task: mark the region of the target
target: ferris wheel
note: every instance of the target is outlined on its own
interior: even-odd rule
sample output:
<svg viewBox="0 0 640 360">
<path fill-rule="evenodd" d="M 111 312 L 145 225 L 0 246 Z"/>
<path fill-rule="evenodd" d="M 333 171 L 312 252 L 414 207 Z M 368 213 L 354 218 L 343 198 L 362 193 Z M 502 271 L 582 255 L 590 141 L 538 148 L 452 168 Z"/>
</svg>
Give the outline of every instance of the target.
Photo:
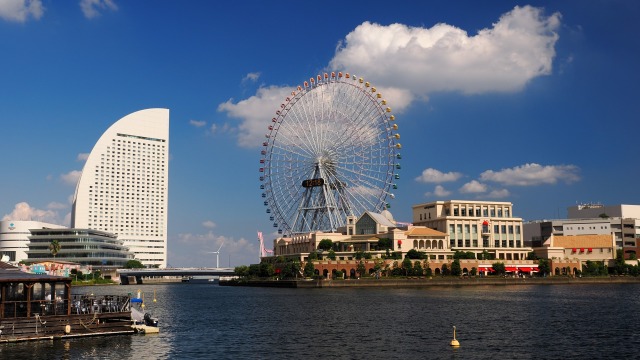
<svg viewBox="0 0 640 360">
<path fill-rule="evenodd" d="M 286 98 L 271 120 L 261 152 L 260 165 L 260 177 L 263 201 L 270 220 L 278 232 L 290 235 L 316 231 L 333 232 L 345 225 L 347 216 L 360 216 L 366 211 L 380 212 L 390 207 L 388 200 L 394 198 L 393 190 L 398 188 L 394 181 L 400 178 L 396 171 L 400 169 L 400 136 L 395 118 L 383 97 L 369 82 L 348 73 L 333 72 L 308 79 Z"/>
</svg>

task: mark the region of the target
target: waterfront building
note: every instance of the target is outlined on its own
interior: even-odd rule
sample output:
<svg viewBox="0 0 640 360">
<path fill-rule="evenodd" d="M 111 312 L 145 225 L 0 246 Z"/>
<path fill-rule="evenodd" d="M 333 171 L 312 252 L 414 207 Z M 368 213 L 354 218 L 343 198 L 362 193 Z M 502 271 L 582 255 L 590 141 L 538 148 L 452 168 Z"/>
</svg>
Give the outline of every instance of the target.
<svg viewBox="0 0 640 360">
<path fill-rule="evenodd" d="M 544 220 L 534 221 L 524 224 L 525 243 L 529 246 L 540 247 L 551 235 L 589 235 L 612 234 L 614 238 L 617 249 L 622 249 L 626 258 L 636 258 L 640 252 L 640 205 L 621 205 L 607 206 L 599 204 L 583 204 L 568 208 L 568 219 Z"/>
<path fill-rule="evenodd" d="M 60 229 L 65 228 L 64 226 L 38 221 L 6 220 L 0 220 L 0 256 L 5 255 L 9 257 L 9 262 L 16 263 L 27 259 L 27 252 L 29 248 L 29 237 L 31 234 L 30 229 Z"/>
<path fill-rule="evenodd" d="M 454 251 L 472 252 L 476 254 L 476 258 L 481 258 L 483 253 L 488 252 L 491 257 L 501 260 L 524 260 L 533 248 L 525 246 L 522 234 L 522 218 L 513 216 L 513 205 L 509 202 L 475 201 L 464 200 L 450 200 L 446 201 L 437 201 L 415 205 L 413 207 L 413 224 L 430 228 L 448 234 L 450 250 Z"/>
<path fill-rule="evenodd" d="M 135 254 L 135 258 L 147 266 L 166 267 L 167 257 L 168 175 L 169 141 L 169 109 L 145 109 L 128 115 L 119 120 L 105 131 L 93 148 L 88 157 L 77 185 L 73 201 L 71 225 L 74 228 L 98 230 L 115 234 Z"/>
<path fill-rule="evenodd" d="M 412 249 L 420 251 L 434 259 L 451 259 L 454 253 L 448 248 L 447 234 L 429 228 L 418 226 L 397 224 L 388 210 L 384 210 L 382 213 L 366 212 L 359 217 L 351 216 L 347 217 L 347 226 L 339 233 L 331 233 L 317 232 L 298 234 L 291 237 L 282 237 L 274 240 L 274 256 L 281 256 L 295 257 L 302 261 L 306 260 L 311 252 L 316 251 L 320 241 L 327 239 L 332 241 L 337 260 L 353 260 L 356 253 L 361 252 L 369 253 L 374 257 L 379 258 L 387 254 L 386 248 L 380 248 L 380 240 L 387 240 L 391 247 L 389 251 L 398 253 L 399 258 L 403 259 L 408 251 Z"/>
<path fill-rule="evenodd" d="M 133 259 L 133 254 L 115 234 L 92 229 L 63 228 L 59 229 L 31 229 L 29 249 L 26 253 L 28 257 L 26 261 L 30 263 L 41 263 L 47 260 L 70 262 L 106 269 L 123 268 L 129 260 Z M 60 246 L 59 252 L 54 256 L 51 252 L 49 246 L 54 239 Z"/>
<path fill-rule="evenodd" d="M 610 267 L 614 266 L 616 251 L 616 247 L 614 238 L 612 234 L 601 234 L 597 235 L 569 235 L 565 236 L 559 235 L 552 235 L 544 242 L 543 246 L 534 248 L 536 255 L 541 258 L 556 260 L 572 260 L 584 265 L 588 261 L 594 261 L 601 262 Z M 554 269 L 555 275 L 566 275 L 568 272 L 564 268 L 557 267 Z M 574 274 L 582 268 L 576 268 L 572 274 Z"/>
</svg>

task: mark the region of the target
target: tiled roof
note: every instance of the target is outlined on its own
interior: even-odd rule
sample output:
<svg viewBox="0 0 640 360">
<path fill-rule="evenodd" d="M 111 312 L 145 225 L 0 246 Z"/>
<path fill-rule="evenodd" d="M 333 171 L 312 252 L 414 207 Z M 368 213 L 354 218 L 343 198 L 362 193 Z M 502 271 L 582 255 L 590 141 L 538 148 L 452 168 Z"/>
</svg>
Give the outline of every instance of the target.
<svg viewBox="0 0 640 360">
<path fill-rule="evenodd" d="M 609 248 L 613 246 L 612 235 L 576 235 L 572 236 L 552 236 L 551 246 L 555 247 L 572 248 Z"/>
<path fill-rule="evenodd" d="M 405 231 L 405 235 L 410 236 L 433 236 L 444 237 L 448 234 L 426 227 L 416 226 L 417 227 L 413 227 L 407 231 Z"/>
</svg>

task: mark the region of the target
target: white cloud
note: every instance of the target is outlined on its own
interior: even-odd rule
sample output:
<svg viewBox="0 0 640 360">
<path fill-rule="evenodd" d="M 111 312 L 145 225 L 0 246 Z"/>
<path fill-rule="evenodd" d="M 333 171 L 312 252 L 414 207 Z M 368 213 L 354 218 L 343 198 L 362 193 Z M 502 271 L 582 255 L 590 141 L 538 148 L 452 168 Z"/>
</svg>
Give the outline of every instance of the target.
<svg viewBox="0 0 640 360">
<path fill-rule="evenodd" d="M 559 181 L 563 181 L 568 184 L 575 182 L 580 180 L 578 167 L 574 165 L 553 165 L 543 166 L 535 163 L 531 163 L 515 167 L 498 171 L 488 170 L 482 173 L 480 177 L 482 181 L 490 181 L 499 183 L 504 185 L 521 186 L 532 186 L 546 184 L 555 184 Z"/>
<path fill-rule="evenodd" d="M 229 117 L 241 119 L 241 123 L 238 127 L 238 144 L 242 147 L 250 148 L 259 146 L 262 142 L 271 118 L 279 108 L 279 106 L 292 91 L 293 87 L 282 87 L 273 86 L 269 87 L 262 87 L 258 90 L 257 94 L 247 99 L 234 103 L 232 98 L 218 106 L 218 111 L 222 112 L 226 112 Z M 212 132 L 216 129 L 212 128 Z"/>
<path fill-rule="evenodd" d="M 41 18 L 45 9 L 42 4 L 41 0 L 0 0 L 0 18 L 10 21 L 19 22 L 26 22 L 29 17 L 31 17 L 37 20 Z"/>
<path fill-rule="evenodd" d="M 68 204 L 61 203 L 57 202 L 52 202 L 47 205 L 48 210 L 49 209 L 56 210 L 64 209 L 68 208 Z"/>
<path fill-rule="evenodd" d="M 428 183 L 437 183 L 450 182 L 458 180 L 463 174 L 456 172 L 452 172 L 444 173 L 436 169 L 428 168 L 422 171 L 422 175 L 418 177 L 414 180 L 421 182 Z"/>
<path fill-rule="evenodd" d="M 494 199 L 499 198 L 505 198 L 509 196 L 510 194 L 510 192 L 506 189 L 503 189 L 499 190 L 493 190 L 485 197 Z"/>
<path fill-rule="evenodd" d="M 416 99 L 426 100 L 432 92 L 455 91 L 467 94 L 491 92 L 512 92 L 520 90 L 532 79 L 551 73 L 561 16 L 558 12 L 546 17 L 542 9 L 529 6 L 517 7 L 506 13 L 490 28 L 483 29 L 470 36 L 466 31 L 447 24 L 436 24 L 430 28 L 412 27 L 401 24 L 381 25 L 365 21 L 346 36 L 345 40 L 339 44 L 327 70 L 343 70 L 364 77 L 377 87 L 395 113 L 402 112 Z M 263 141 L 269 119 L 293 88 L 285 86 L 260 87 L 256 94 L 247 99 L 236 102 L 232 99 L 218 106 L 217 110 L 241 121 L 238 127 L 238 144 L 243 147 L 257 147 Z M 250 73 L 243 80 L 258 79 L 259 73 Z"/>
<path fill-rule="evenodd" d="M 207 228 L 215 228 L 216 226 L 216 225 L 213 221 L 209 220 L 202 222 L 202 226 L 206 227 Z"/>
<path fill-rule="evenodd" d="M 206 121 L 190 120 L 189 123 L 191 125 L 198 128 L 202 127 L 206 125 Z"/>
<path fill-rule="evenodd" d="M 425 193 L 425 196 L 430 197 L 428 196 L 445 197 L 450 196 L 451 192 L 447 190 L 442 186 L 440 185 L 437 185 L 434 190 L 433 193 L 429 192 Z"/>
<path fill-rule="evenodd" d="M 114 2 L 113 0 L 80 0 L 80 6 L 82 11 L 85 17 L 89 19 L 94 18 L 100 15 L 100 11 L 105 10 L 109 10 L 114 11 L 118 10 L 118 6 Z"/>
<path fill-rule="evenodd" d="M 88 158 L 90 154 L 88 153 L 79 153 L 77 156 L 77 161 L 86 161 Z"/>
<path fill-rule="evenodd" d="M 253 73 L 248 73 L 242 80 L 242 82 L 248 82 L 246 81 L 256 82 L 259 78 L 261 75 L 261 73 L 259 72 L 251 72 Z"/>
<path fill-rule="evenodd" d="M 61 174 L 60 177 L 64 183 L 75 186 L 77 183 L 82 173 L 82 171 L 77 170 L 73 170 L 68 173 L 64 174 Z"/>
<path fill-rule="evenodd" d="M 483 193 L 487 191 L 487 187 L 486 185 L 481 183 L 476 180 L 473 180 L 465 184 L 459 189 L 460 193 Z"/>
<path fill-rule="evenodd" d="M 26 202 L 21 202 L 16 204 L 12 213 L 9 214 L 5 214 L 2 220 L 29 221 L 39 221 L 53 223 L 58 223 L 58 215 L 56 211 L 50 210 L 44 210 L 33 208 Z"/>
<path fill-rule="evenodd" d="M 339 45 L 329 67 L 333 69 L 344 69 L 357 74 L 364 74 L 379 87 L 392 87 L 408 91 L 417 97 L 424 98 L 430 93 L 444 91 L 457 91 L 468 94 L 491 92 L 511 92 L 520 90 L 527 82 L 536 77 L 551 74 L 552 61 L 556 54 L 554 47 L 558 37 L 555 31 L 559 28 L 561 16 L 557 13 L 544 17 L 543 9 L 526 6 L 522 7 L 516 6 L 513 10 L 502 15 L 492 28 L 486 28 L 471 36 L 459 28 L 441 23 L 428 28 L 412 27 L 401 24 L 382 25 L 365 22 L 354 29 Z"/>
</svg>

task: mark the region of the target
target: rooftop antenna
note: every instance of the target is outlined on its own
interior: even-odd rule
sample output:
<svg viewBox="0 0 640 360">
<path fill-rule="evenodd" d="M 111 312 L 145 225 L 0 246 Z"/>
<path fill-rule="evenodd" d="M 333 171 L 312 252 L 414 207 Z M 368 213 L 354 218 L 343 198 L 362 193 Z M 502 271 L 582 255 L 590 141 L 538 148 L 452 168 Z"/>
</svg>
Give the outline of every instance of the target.
<svg viewBox="0 0 640 360">
<path fill-rule="evenodd" d="M 220 251 L 223 245 L 224 245 L 224 240 L 217 251 L 209 252 L 207 253 L 212 253 L 216 254 L 216 268 L 219 268 L 219 257 Z"/>
</svg>

